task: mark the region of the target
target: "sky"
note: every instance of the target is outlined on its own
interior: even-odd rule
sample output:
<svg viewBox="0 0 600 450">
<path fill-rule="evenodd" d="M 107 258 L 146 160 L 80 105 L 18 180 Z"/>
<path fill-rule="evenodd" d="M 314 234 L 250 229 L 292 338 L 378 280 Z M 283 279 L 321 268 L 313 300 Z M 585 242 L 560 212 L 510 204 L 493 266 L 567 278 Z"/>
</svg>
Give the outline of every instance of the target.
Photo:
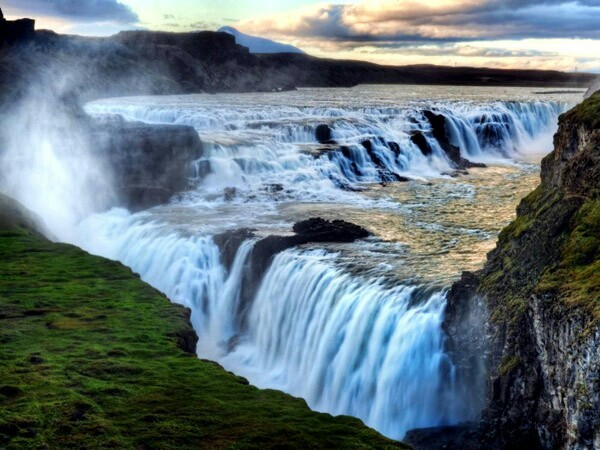
<svg viewBox="0 0 600 450">
<path fill-rule="evenodd" d="M 383 64 L 433 64 L 506 68 L 545 69 L 600 72 L 600 0 L 357 0 L 326 2 L 310 0 L 0 0 L 0 6 L 8 19 L 28 16 L 37 19 L 37 28 L 48 28 L 63 33 L 94 35 L 109 35 L 124 29 L 144 29 L 174 31 L 215 30 L 225 25 L 232 26 L 245 33 L 269 38 L 297 46 L 308 53 L 322 57 L 365 60 Z"/>
</svg>

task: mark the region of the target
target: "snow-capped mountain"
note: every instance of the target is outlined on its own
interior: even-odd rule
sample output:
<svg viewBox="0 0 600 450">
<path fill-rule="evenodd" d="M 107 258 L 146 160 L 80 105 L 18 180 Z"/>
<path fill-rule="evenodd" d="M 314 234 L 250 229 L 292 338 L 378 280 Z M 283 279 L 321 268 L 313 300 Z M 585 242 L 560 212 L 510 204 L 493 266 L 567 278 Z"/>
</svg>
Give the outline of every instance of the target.
<svg viewBox="0 0 600 450">
<path fill-rule="evenodd" d="M 277 42 L 264 38 L 244 34 L 232 27 L 224 26 L 217 31 L 228 33 L 234 36 L 237 44 L 247 47 L 251 53 L 306 53 L 294 46 Z"/>
</svg>

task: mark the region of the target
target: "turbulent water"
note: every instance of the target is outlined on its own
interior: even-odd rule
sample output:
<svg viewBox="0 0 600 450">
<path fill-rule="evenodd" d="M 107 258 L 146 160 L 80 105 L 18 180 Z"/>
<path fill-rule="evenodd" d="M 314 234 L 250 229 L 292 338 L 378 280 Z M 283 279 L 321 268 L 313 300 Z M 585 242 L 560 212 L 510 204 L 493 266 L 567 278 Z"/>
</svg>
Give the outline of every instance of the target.
<svg viewBox="0 0 600 450">
<path fill-rule="evenodd" d="M 199 335 L 198 355 L 217 361 L 261 387 L 274 387 L 304 398 L 313 409 L 356 416 L 388 436 L 400 439 L 408 429 L 454 423 L 476 418 L 477 408 L 460 398 L 452 365 L 443 351 L 444 338 L 441 328 L 445 305 L 445 290 L 462 271 L 480 268 L 500 229 L 511 219 L 517 201 L 537 183 L 539 157 L 550 150 L 558 115 L 579 99 L 576 95 L 539 95 L 527 89 L 509 89 L 390 86 L 363 86 L 351 89 L 304 89 L 290 93 L 206 95 L 112 99 L 90 103 L 86 109 L 93 114 L 119 114 L 129 120 L 193 125 L 204 143 L 204 157 L 191 163 L 196 170 L 195 188 L 166 205 L 133 215 L 122 209 L 90 216 L 80 224 L 76 242 L 92 252 L 123 261 L 170 298 L 191 308 L 193 324 Z M 264 235 L 290 233 L 293 222 L 315 216 L 346 219 L 372 230 L 374 237 L 354 244 L 309 245 L 277 254 L 251 298 L 244 282 L 255 240 Z M 448 121 L 452 143 L 460 148 L 463 157 L 489 165 L 454 178 L 451 164 L 437 141 L 431 137 L 425 109 L 444 114 Z M 213 236 L 226 230 L 255 227 L 258 237 L 242 243 L 230 268 L 225 266 Z M 425 133 L 433 153 L 425 157 L 409 138 L 416 130 Z M 319 124 L 329 124 L 335 144 L 318 144 L 314 133 Z M 392 182 L 399 176 L 413 180 L 406 183 Z"/>
</svg>

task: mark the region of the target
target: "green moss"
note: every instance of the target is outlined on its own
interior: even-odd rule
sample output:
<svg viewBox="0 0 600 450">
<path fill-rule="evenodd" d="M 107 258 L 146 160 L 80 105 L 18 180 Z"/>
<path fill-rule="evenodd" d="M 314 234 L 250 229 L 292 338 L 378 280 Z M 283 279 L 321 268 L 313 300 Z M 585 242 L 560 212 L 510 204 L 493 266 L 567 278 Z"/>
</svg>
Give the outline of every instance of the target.
<svg viewBox="0 0 600 450">
<path fill-rule="evenodd" d="M 583 125 L 588 126 L 594 129 L 600 128 L 600 92 L 597 92 L 564 115 L 565 119 L 573 120 Z"/>
<path fill-rule="evenodd" d="M 521 358 L 516 355 L 510 355 L 504 357 L 499 367 L 498 371 L 501 376 L 507 375 L 517 368 L 521 363 Z"/>
<path fill-rule="evenodd" d="M 51 243 L 25 231 L 14 230 L 0 232 L 0 448 L 123 448 L 127 449 L 240 448 L 405 448 L 402 444 L 386 439 L 354 418 L 331 416 L 310 411 L 304 401 L 277 391 L 256 389 L 213 363 L 201 361 L 177 347 L 177 336 L 190 331 L 185 310 L 173 304 L 119 263 L 91 256 L 72 246 Z"/>
<path fill-rule="evenodd" d="M 586 309 L 595 320 L 600 320 L 600 199 L 587 201 L 576 214 L 572 225 L 573 229 L 562 249 L 562 258 L 559 265 L 546 272 L 535 289 L 538 293 L 553 292 L 558 293 L 560 297 L 567 305 Z"/>
</svg>

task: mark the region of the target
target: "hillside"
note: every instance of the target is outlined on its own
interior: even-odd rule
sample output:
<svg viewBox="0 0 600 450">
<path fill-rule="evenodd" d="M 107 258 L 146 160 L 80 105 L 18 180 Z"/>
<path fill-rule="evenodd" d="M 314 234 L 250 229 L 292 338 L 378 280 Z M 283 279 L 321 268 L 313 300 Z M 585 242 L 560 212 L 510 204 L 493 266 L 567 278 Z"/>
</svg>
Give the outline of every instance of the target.
<svg viewBox="0 0 600 450">
<path fill-rule="evenodd" d="M 0 27 L 0 104 L 31 94 L 31 86 L 43 84 L 56 95 L 58 89 L 82 97 L 86 100 L 111 96 L 211 92 L 280 91 L 303 87 L 345 87 L 368 83 L 478 85 L 489 86 L 517 86 L 588 87 L 597 76 L 593 74 L 530 70 L 511 70 L 423 65 L 392 67 L 357 61 L 323 59 L 299 53 L 253 54 L 246 47 L 236 44 L 234 36 L 228 33 L 211 32 L 175 33 L 143 31 L 126 31 L 107 38 L 92 38 L 57 34 L 50 31 L 33 31 L 33 21 L 24 21 L 28 28 Z"/>
</svg>

